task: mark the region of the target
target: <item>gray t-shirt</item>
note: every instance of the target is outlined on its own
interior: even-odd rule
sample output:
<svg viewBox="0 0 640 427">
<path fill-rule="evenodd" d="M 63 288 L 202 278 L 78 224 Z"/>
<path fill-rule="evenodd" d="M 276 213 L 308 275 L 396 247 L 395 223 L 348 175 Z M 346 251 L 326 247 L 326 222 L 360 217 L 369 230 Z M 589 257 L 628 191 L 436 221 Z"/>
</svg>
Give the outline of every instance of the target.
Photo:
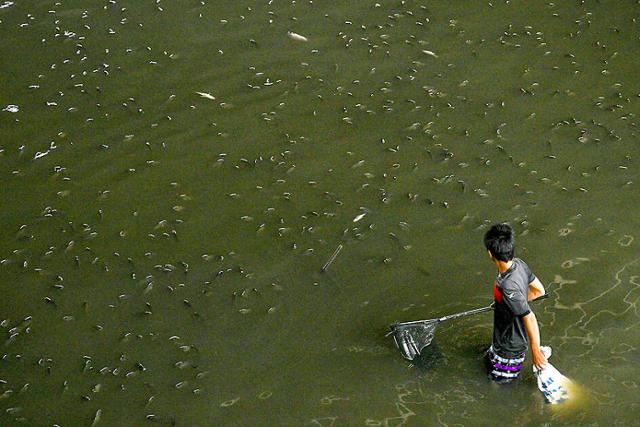
<svg viewBox="0 0 640 427">
<path fill-rule="evenodd" d="M 498 275 L 494 284 L 494 323 L 493 346 L 496 352 L 503 357 L 514 357 L 520 355 L 528 349 L 528 339 L 522 318 L 531 312 L 528 302 L 528 285 L 536 278 L 525 262 L 518 258 L 514 258 L 512 265 L 508 270 Z"/>
</svg>

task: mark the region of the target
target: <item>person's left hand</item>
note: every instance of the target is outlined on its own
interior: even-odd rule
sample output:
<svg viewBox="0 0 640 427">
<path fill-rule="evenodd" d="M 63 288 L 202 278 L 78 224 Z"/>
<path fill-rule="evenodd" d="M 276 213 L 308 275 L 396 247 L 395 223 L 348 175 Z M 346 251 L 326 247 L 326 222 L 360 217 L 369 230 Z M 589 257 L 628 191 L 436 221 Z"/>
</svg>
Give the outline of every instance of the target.
<svg viewBox="0 0 640 427">
<path fill-rule="evenodd" d="M 532 349 L 532 353 L 533 363 L 537 370 L 543 370 L 547 363 L 547 359 L 539 347 L 536 349 Z"/>
</svg>

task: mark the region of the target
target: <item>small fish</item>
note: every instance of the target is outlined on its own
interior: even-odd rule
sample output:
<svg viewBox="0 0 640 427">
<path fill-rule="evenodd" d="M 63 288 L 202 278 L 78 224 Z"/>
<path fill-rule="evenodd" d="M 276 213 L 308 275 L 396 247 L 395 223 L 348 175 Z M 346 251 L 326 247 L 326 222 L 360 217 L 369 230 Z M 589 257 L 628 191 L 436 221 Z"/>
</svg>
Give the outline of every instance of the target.
<svg viewBox="0 0 640 427">
<path fill-rule="evenodd" d="M 150 292 L 153 288 L 154 282 L 152 281 L 148 283 L 148 284 L 143 292 L 145 295 Z"/>
<path fill-rule="evenodd" d="M 308 40 L 307 38 L 301 35 L 294 32 L 288 31 L 287 34 L 289 38 L 296 41 L 307 42 Z"/>
<path fill-rule="evenodd" d="M 212 100 L 216 100 L 216 98 L 212 95 L 208 93 L 204 92 L 200 92 L 196 91 L 195 93 L 199 95 L 204 98 L 206 98 Z"/>
<path fill-rule="evenodd" d="M 423 53 L 427 55 L 431 56 L 435 58 L 438 58 L 438 56 L 433 52 L 429 50 L 422 50 L 422 54 Z"/>
<path fill-rule="evenodd" d="M 99 409 L 97 410 L 92 423 L 91 425 L 92 427 L 96 425 L 100 422 L 102 411 L 103 410 Z"/>
<path fill-rule="evenodd" d="M 355 217 L 354 216 L 353 222 L 355 223 L 359 221 L 365 217 L 366 215 L 366 213 L 361 213 L 363 214 L 360 214 Z"/>
<path fill-rule="evenodd" d="M 35 154 L 34 159 L 35 160 L 36 160 L 49 154 L 50 152 L 50 150 L 46 150 L 48 151 L 41 152 L 39 151 Z"/>
<path fill-rule="evenodd" d="M 240 397 L 236 397 L 236 398 L 223 402 L 220 405 L 220 407 L 229 407 L 233 405 L 239 401 L 240 399 Z"/>
</svg>

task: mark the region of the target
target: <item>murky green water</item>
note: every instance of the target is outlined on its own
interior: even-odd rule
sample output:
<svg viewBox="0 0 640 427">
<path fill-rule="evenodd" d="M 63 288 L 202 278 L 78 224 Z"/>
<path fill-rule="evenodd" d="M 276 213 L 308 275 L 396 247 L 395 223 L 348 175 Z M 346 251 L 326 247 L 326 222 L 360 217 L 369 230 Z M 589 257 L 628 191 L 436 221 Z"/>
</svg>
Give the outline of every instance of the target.
<svg viewBox="0 0 640 427">
<path fill-rule="evenodd" d="M 640 5 L 631 1 L 540 2 L 314 1 L 0 1 L 0 255 L 2 343 L 0 366 L 0 425 L 319 425 L 631 425 L 640 411 L 637 376 L 640 281 L 638 159 Z M 494 272 L 480 240 L 489 223 L 509 221 L 518 233 L 519 255 L 528 261 L 554 298 L 536 306 L 544 343 L 554 347 L 553 364 L 582 387 L 581 398 L 559 410 L 543 403 L 528 361 L 521 383 L 507 389 L 487 381 L 479 358 L 491 335 L 491 316 L 486 314 L 442 325 L 423 363 L 411 367 L 384 335 L 390 322 L 426 318 L 488 304 Z M 324 274 L 319 271 L 339 244 L 344 247 Z M 288 30 L 308 38 L 306 42 L 287 37 Z"/>
</svg>

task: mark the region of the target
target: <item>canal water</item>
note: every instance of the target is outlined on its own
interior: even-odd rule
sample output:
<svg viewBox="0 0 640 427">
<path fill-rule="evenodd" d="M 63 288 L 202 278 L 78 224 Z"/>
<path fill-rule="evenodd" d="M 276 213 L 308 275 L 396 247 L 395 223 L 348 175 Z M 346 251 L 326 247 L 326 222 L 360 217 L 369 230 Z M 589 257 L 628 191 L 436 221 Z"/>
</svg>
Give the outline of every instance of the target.
<svg viewBox="0 0 640 427">
<path fill-rule="evenodd" d="M 638 371 L 640 274 L 639 225 L 640 5 L 634 1 L 362 1 L 30 0 L 0 1 L 0 425 L 54 426 L 225 425 L 393 426 L 408 425 L 632 425 L 640 412 Z M 493 331 L 490 312 L 441 325 L 426 355 L 414 364 L 404 360 L 386 333 L 391 322 L 434 317 L 490 304 L 495 271 L 481 242 L 488 225 L 508 221 L 517 232 L 517 255 L 527 261 L 552 297 L 534 306 L 544 344 L 553 347 L 552 363 L 580 389 L 567 405 L 545 405 L 527 359 L 520 383 L 500 388 L 487 379 L 480 359 Z"/>
</svg>

